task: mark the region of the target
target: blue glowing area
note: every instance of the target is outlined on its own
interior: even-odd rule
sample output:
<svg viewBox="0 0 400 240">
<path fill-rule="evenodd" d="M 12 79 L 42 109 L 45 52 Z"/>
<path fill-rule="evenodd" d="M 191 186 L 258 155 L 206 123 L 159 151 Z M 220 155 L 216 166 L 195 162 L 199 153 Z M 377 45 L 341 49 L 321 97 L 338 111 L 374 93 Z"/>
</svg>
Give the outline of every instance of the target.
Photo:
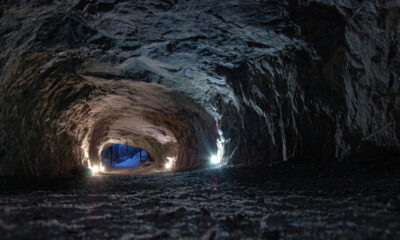
<svg viewBox="0 0 400 240">
<path fill-rule="evenodd" d="M 116 166 L 113 167 L 133 167 L 131 166 L 135 167 L 139 166 L 140 162 L 140 156 L 138 152 L 133 158 L 129 158 L 120 163 L 114 165 Z"/>
<path fill-rule="evenodd" d="M 153 160 L 148 152 L 142 149 L 133 147 L 127 145 L 119 144 L 114 144 L 109 147 L 102 152 L 102 158 L 103 162 L 107 167 L 112 169 L 125 168 L 138 168 L 150 162 L 153 162 Z"/>
</svg>

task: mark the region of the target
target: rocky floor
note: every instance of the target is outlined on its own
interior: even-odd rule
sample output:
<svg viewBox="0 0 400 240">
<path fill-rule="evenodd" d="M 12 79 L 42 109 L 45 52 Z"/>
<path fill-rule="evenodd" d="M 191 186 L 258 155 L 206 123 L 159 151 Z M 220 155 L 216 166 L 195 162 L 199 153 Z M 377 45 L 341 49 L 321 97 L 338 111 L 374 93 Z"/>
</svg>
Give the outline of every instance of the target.
<svg viewBox="0 0 400 240">
<path fill-rule="evenodd" d="M 312 167 L 299 163 L 284 164 L 268 168 L 236 168 L 208 169 L 182 173 L 172 173 L 142 176 L 100 176 L 87 179 L 39 179 L 33 180 L 6 178 L 0 178 L 0 239 L 358 239 L 400 239 L 400 169 L 398 164 L 389 163 L 382 164 L 368 163 L 333 168 L 329 167 Z"/>
</svg>

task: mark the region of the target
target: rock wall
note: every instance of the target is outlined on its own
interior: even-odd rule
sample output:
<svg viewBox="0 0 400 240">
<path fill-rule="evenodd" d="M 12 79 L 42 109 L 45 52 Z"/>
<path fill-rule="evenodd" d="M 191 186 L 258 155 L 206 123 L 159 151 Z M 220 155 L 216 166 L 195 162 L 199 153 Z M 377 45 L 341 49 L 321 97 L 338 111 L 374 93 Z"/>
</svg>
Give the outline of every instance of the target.
<svg viewBox="0 0 400 240">
<path fill-rule="evenodd" d="M 207 156 L 216 152 L 217 129 L 224 141 L 224 162 L 232 164 L 268 164 L 293 159 L 312 161 L 337 161 L 353 154 L 373 152 L 377 149 L 399 150 L 400 128 L 400 55 L 400 1 L 340 1 L 322 0 L 294 1 L 255 0 L 245 1 L 234 0 L 224 1 L 210 0 L 198 1 L 170 0 L 156 1 L 96 0 L 63 1 L 51 0 L 3 1 L 0 13 L 0 115 L 0 169 L 3 174 L 27 175 L 68 174 L 72 168 L 85 164 L 86 157 L 98 162 L 99 151 L 112 140 L 116 143 L 129 143 L 148 150 L 162 164 L 168 154 L 177 155 L 176 169 L 185 169 L 206 165 Z M 153 131 L 143 131 L 145 125 Z M 136 127 L 132 122 L 144 123 Z"/>
</svg>

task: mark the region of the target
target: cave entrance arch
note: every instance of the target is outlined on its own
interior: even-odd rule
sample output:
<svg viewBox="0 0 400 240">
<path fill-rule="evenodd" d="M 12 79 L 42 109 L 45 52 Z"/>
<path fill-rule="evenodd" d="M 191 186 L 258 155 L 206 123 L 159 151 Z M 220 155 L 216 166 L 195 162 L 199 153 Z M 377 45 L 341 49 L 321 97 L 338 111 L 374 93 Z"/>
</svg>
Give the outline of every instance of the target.
<svg viewBox="0 0 400 240">
<path fill-rule="evenodd" d="M 107 168 L 108 169 L 118 170 L 119 169 L 136 169 L 144 166 L 148 166 L 152 165 L 153 161 L 152 157 L 147 151 L 143 149 L 122 144 L 113 144 L 102 151 L 102 161 Z"/>
<path fill-rule="evenodd" d="M 102 79 L 95 77 L 84 77 L 94 87 L 90 103 L 87 103 L 87 110 L 83 111 L 82 106 L 70 110 L 70 115 L 76 114 L 80 116 L 79 124 L 85 123 L 85 126 L 79 125 L 82 133 L 81 137 L 82 163 L 90 168 L 98 166 L 99 170 L 104 165 L 106 173 L 108 164 L 103 164 L 102 154 L 104 150 L 115 144 L 123 144 L 143 149 L 150 154 L 154 162 L 152 168 L 147 168 L 142 172 L 150 173 L 164 171 L 181 171 L 208 166 L 209 156 L 217 151 L 217 139 L 218 135 L 216 121 L 203 107 L 178 91 L 169 89 L 159 85 L 127 80 L 120 80 L 116 81 Z M 130 174 L 130 171 L 118 171 L 118 174 Z"/>
</svg>

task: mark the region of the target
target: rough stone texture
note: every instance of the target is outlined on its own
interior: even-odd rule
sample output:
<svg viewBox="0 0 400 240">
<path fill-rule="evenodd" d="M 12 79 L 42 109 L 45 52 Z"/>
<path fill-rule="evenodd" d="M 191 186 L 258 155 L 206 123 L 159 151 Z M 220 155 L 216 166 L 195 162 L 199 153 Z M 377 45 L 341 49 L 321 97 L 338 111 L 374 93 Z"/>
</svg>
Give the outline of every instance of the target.
<svg viewBox="0 0 400 240">
<path fill-rule="evenodd" d="M 372 164 L 339 168 L 334 170 L 325 168 L 310 168 L 309 164 L 288 163 L 265 169 L 238 168 L 204 169 L 188 173 L 171 173 L 160 175 L 136 176 L 105 176 L 92 178 L 86 181 L 66 179 L 36 179 L 28 184 L 8 178 L 0 178 L 0 232 L 2 239 L 200 239 L 208 240 L 227 239 L 264 239 L 273 240 L 286 239 L 290 240 L 317 239 L 370 240 L 374 239 L 391 240 L 400 238 L 400 174 L 398 160 L 396 165 L 388 164 L 383 168 Z"/>
<path fill-rule="evenodd" d="M 8 93 L 3 96 L 5 102 L 21 101 L 22 105 L 3 105 L 12 118 L 5 122 L 12 130 L 18 129 L 18 133 L 11 134 L 26 136 L 21 143 L 19 138 L 10 137 L 6 139 L 7 155 L 15 157 L 7 163 L 9 168 L 14 169 L 16 175 L 67 175 L 89 159 L 94 163 L 99 163 L 102 150 L 115 143 L 127 144 L 147 150 L 153 157 L 157 165 L 162 165 L 168 156 L 178 158 L 174 165 L 175 169 L 185 169 L 201 166 L 209 156 L 208 151 L 215 151 L 217 133 L 214 119 L 194 102 L 178 92 L 152 84 L 121 79 L 112 80 L 78 74 L 64 67 L 73 69 L 74 62 L 65 62 L 65 58 L 55 62 L 45 57 L 35 55 L 34 59 L 27 59 L 28 62 L 35 62 L 34 66 L 20 60 L 17 71 L 20 84 L 27 84 L 31 89 L 15 86 L 16 81 L 4 86 Z M 29 104 L 23 99 L 30 99 Z"/>
<path fill-rule="evenodd" d="M 161 87 L 171 88 L 179 99 L 192 99 L 194 104 L 178 101 L 182 107 L 198 113 L 192 120 L 191 113 L 174 126 L 156 120 L 165 120 L 165 111 L 153 119 L 141 114 L 141 119 L 157 133 L 165 131 L 169 139 L 176 139 L 177 145 L 166 147 L 168 152 L 178 151 L 178 167 L 190 167 L 204 165 L 203 156 L 215 151 L 216 128 L 220 129 L 225 140 L 225 162 L 247 164 L 267 164 L 290 159 L 323 160 L 332 161 L 362 152 L 369 153 L 378 148 L 399 150 L 400 132 L 400 54 L 399 1 L 333 1 L 327 0 L 289 1 L 259 0 L 241 1 L 237 0 L 223 1 L 212 0 L 198 1 L 169 0 L 159 1 L 88 1 L 33 0 L 29 1 L 2 1 L 0 16 L 0 157 L 0 169 L 3 173 L 36 175 L 49 174 L 66 174 L 75 166 L 85 162 L 83 146 L 94 161 L 107 137 L 134 143 L 142 142 L 161 159 L 165 156 L 155 151 L 161 143 L 158 138 L 142 141 L 147 135 L 128 127 L 107 129 L 118 112 L 111 113 L 105 123 L 96 126 L 96 108 L 99 115 L 122 110 L 110 103 L 114 108 L 97 108 L 115 95 L 116 100 L 123 102 L 137 86 L 153 86 L 163 92 L 170 92 Z M 174 112 L 169 120 L 175 123 L 181 114 Z M 136 85 L 138 81 L 160 85 Z M 132 103 L 131 111 L 137 107 L 148 106 Z M 164 106 L 158 106 L 153 112 L 159 111 Z M 153 93 L 152 87 L 143 93 Z M 127 117 L 118 120 L 126 124 Z M 204 142 L 204 147 L 195 145 Z"/>
</svg>

